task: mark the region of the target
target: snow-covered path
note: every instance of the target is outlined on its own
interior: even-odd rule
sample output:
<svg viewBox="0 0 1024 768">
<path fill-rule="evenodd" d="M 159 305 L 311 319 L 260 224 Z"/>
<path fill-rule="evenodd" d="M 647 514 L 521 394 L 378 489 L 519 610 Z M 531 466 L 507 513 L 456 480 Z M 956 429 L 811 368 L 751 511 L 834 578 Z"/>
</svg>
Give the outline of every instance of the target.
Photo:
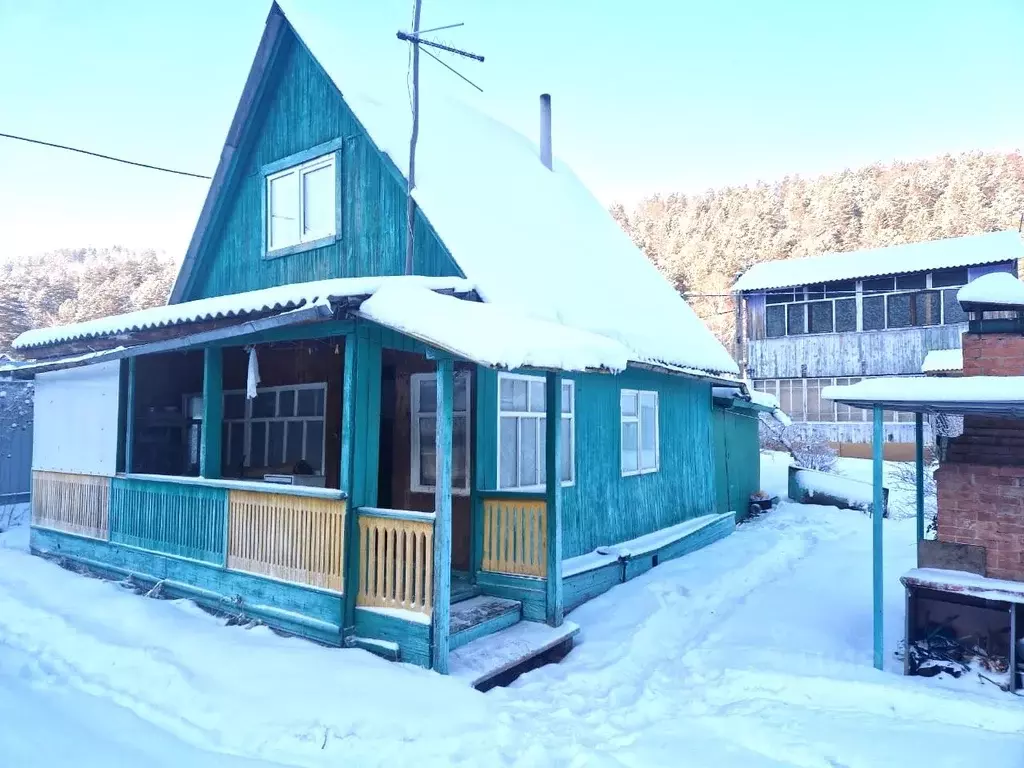
<svg viewBox="0 0 1024 768">
<path fill-rule="evenodd" d="M 913 521 L 886 521 L 886 631 L 889 671 L 871 669 L 870 520 L 857 512 L 788 504 L 709 548 L 661 566 L 576 610 L 571 617 L 582 626 L 582 642 L 563 663 L 530 672 L 510 687 L 481 695 L 423 670 L 383 662 L 363 652 L 328 650 L 258 629 L 227 628 L 187 603 L 143 599 L 112 584 L 76 576 L 0 543 L 0 731 L 0 765 L 85 765 L 83 754 L 105 763 L 218 765 L 483 765 L 902 766 L 1024 766 L 1024 702 L 973 680 L 903 678 L 891 653 L 901 633 L 902 599 L 897 576 L 913 564 Z"/>
</svg>

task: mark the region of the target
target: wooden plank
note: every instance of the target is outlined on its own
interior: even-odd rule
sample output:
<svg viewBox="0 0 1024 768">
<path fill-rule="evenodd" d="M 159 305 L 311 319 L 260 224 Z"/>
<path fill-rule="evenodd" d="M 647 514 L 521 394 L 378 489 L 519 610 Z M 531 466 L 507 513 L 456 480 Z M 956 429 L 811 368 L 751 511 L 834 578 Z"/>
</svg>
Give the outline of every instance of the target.
<svg viewBox="0 0 1024 768">
<path fill-rule="evenodd" d="M 32 509 L 32 524 L 56 530 L 106 540 L 109 536 L 109 510 L 110 478 L 101 476 L 70 474 L 37 470 L 33 472 Z"/>
<path fill-rule="evenodd" d="M 562 488 L 560 478 L 562 449 L 561 442 L 561 424 L 562 378 L 559 372 L 547 372 L 546 377 L 546 457 L 546 490 L 547 544 L 545 573 L 547 581 L 547 623 L 551 626 L 560 626 L 564 617 L 562 573 Z"/>
<path fill-rule="evenodd" d="M 873 585 L 873 643 L 874 667 L 879 670 L 883 669 L 884 659 L 883 611 L 884 590 L 883 577 L 883 520 L 884 512 L 883 479 L 883 450 L 884 446 L 883 409 L 875 406 L 873 414 L 874 431 L 873 450 L 873 504 L 872 521 Z"/>
<path fill-rule="evenodd" d="M 436 385 L 437 411 L 435 438 L 436 481 L 435 486 L 435 515 L 433 561 L 432 657 L 431 666 L 435 671 L 444 674 L 448 672 L 452 535 L 452 453 L 454 362 L 450 357 L 440 357 L 437 361 Z"/>
</svg>

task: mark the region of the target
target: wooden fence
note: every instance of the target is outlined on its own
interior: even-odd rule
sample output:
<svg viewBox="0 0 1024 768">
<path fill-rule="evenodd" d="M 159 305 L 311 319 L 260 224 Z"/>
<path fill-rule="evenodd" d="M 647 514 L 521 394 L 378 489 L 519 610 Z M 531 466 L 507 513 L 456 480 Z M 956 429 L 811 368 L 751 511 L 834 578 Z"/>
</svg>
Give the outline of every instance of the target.
<svg viewBox="0 0 1024 768">
<path fill-rule="evenodd" d="M 495 493 L 484 496 L 482 503 L 483 512 L 482 517 L 483 540 L 481 570 L 497 573 L 544 578 L 547 573 L 547 524 L 546 503 L 542 494 L 507 494 Z"/>
<path fill-rule="evenodd" d="M 432 611 L 434 514 L 428 513 L 362 508 L 359 512 L 359 581 L 356 604 L 361 606 L 405 609 L 429 615 Z"/>
<path fill-rule="evenodd" d="M 106 477 L 43 471 L 34 471 L 32 481 L 32 524 L 79 535 L 107 540 L 109 532 L 109 496 L 111 479 Z"/>
</svg>

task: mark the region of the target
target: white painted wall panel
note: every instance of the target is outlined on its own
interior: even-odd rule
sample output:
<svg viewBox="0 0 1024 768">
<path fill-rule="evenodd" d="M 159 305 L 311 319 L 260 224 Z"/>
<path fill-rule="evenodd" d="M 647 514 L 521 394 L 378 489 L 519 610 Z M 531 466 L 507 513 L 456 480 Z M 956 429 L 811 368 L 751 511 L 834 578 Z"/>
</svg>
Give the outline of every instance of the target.
<svg viewBox="0 0 1024 768">
<path fill-rule="evenodd" d="M 118 442 L 119 378 L 119 360 L 94 365 L 40 374 L 35 378 L 33 469 L 84 474 L 115 475 Z"/>
</svg>

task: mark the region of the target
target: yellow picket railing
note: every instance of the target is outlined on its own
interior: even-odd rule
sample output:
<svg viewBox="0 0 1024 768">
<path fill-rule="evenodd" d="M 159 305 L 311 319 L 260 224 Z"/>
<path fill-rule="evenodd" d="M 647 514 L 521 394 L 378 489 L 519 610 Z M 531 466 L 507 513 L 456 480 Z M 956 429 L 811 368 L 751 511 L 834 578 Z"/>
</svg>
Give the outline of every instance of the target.
<svg viewBox="0 0 1024 768">
<path fill-rule="evenodd" d="M 341 592 L 343 588 L 345 500 L 237 490 L 232 489 L 229 494 L 229 521 L 227 567 L 296 583 Z"/>
<path fill-rule="evenodd" d="M 547 525 L 546 502 L 542 499 L 495 495 L 483 498 L 483 527 L 482 570 L 499 573 L 545 578 L 547 562 Z"/>
<path fill-rule="evenodd" d="M 423 513 L 363 508 L 359 510 L 359 582 L 356 605 L 370 607 L 399 608 L 430 615 L 432 608 L 432 599 L 434 518 L 432 513 Z"/>
<path fill-rule="evenodd" d="M 32 481 L 32 524 L 65 532 L 107 540 L 109 531 L 109 500 L 111 479 L 107 477 L 44 471 L 34 471 Z"/>
</svg>

